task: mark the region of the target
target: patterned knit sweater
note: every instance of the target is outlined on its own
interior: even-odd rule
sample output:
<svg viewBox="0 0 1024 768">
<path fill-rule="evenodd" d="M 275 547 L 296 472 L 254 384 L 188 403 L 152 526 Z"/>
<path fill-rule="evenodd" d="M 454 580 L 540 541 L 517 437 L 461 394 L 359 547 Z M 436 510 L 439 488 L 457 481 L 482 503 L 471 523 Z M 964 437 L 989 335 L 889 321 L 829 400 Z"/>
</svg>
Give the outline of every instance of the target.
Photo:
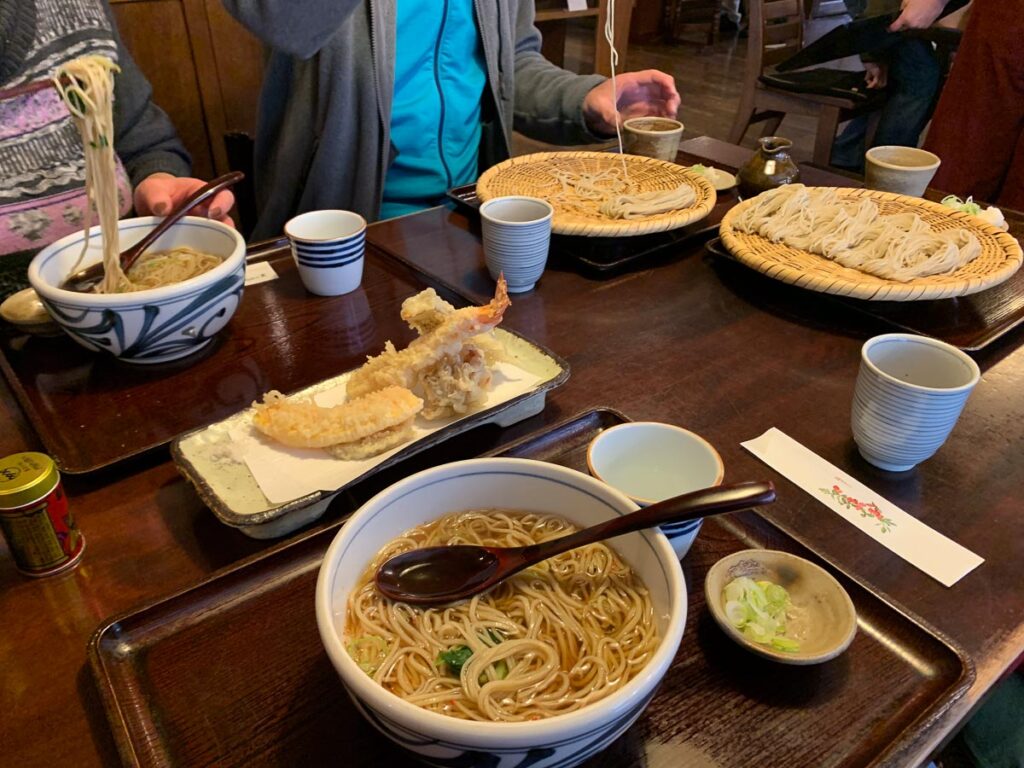
<svg viewBox="0 0 1024 768">
<path fill-rule="evenodd" d="M 131 209 L 131 185 L 156 172 L 189 175 L 189 158 L 166 115 L 151 102 L 151 88 L 119 41 L 106 0 L 0 0 L 0 90 L 51 77 L 60 64 L 83 55 L 101 54 L 118 62 L 123 72 L 115 76 L 115 146 L 119 159 L 118 171 L 122 216 Z M 37 250 L 52 241 L 81 228 L 85 203 L 84 184 L 85 164 L 79 135 L 63 102 L 53 88 L 40 92 L 0 101 L 0 255 Z"/>
</svg>

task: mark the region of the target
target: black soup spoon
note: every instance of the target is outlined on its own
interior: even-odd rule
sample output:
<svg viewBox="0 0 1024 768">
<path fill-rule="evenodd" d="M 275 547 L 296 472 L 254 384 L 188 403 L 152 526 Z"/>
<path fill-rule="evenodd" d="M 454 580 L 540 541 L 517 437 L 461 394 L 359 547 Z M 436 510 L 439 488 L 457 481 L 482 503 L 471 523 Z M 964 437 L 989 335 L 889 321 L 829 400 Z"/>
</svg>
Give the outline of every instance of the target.
<svg viewBox="0 0 1024 768">
<path fill-rule="evenodd" d="M 775 489 L 771 482 L 744 482 L 704 489 L 656 503 L 640 510 L 543 543 L 511 548 L 464 545 L 432 547 L 413 550 L 393 557 L 379 567 L 375 576 L 376 587 L 385 597 L 414 605 L 437 605 L 461 600 L 485 591 L 501 581 L 537 563 L 564 552 L 599 541 L 643 529 L 741 510 L 775 501 Z"/>
</svg>

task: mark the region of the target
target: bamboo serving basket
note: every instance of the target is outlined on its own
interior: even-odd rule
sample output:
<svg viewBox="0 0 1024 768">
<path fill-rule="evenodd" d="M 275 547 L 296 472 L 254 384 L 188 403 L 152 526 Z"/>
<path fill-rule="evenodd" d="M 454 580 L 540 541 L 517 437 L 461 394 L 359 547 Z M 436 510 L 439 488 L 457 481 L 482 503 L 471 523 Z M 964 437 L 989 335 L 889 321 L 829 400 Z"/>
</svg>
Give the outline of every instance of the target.
<svg viewBox="0 0 1024 768">
<path fill-rule="evenodd" d="M 706 218 L 715 205 L 716 193 L 712 184 L 702 175 L 670 162 L 645 157 L 605 152 L 547 152 L 515 157 L 488 169 L 477 181 L 477 194 L 481 201 L 503 196 L 530 196 L 548 200 L 554 208 L 552 232 L 563 235 L 625 237 L 672 230 Z M 600 201 L 575 198 L 569 206 L 553 198 L 563 191 L 563 185 L 551 172 L 558 171 L 574 174 L 597 173 L 621 167 L 624 160 L 629 178 L 629 193 L 637 193 L 675 189 L 685 184 L 695 191 L 696 199 L 690 207 L 654 215 L 628 219 L 612 219 L 599 212 Z"/>
<path fill-rule="evenodd" d="M 915 213 L 936 231 L 964 228 L 970 230 L 979 240 L 983 251 L 973 261 L 949 274 L 917 278 L 904 282 L 879 277 L 842 266 L 821 256 L 735 230 L 731 222 L 753 203 L 753 199 L 743 201 L 727 212 L 721 223 L 720 232 L 723 244 L 738 261 L 777 280 L 820 292 L 876 301 L 907 301 L 941 299 L 972 294 L 992 287 L 1010 278 L 1022 264 L 1022 250 L 1017 240 L 1006 232 L 972 215 L 957 211 L 932 201 L 875 190 L 844 188 L 839 190 L 843 199 L 856 200 L 867 197 L 876 201 L 882 215 Z"/>
</svg>

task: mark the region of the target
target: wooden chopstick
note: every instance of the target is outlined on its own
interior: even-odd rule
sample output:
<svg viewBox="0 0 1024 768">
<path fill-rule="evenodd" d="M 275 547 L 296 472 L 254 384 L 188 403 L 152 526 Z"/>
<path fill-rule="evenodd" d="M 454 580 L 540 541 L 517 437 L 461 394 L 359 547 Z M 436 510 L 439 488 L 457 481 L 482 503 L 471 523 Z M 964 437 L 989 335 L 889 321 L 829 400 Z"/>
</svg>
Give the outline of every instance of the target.
<svg viewBox="0 0 1024 768">
<path fill-rule="evenodd" d="M 54 87 L 53 79 L 45 79 L 33 81 L 6 89 L 0 89 L 0 101 L 42 91 Z M 68 83 L 70 81 L 65 78 Z"/>
</svg>

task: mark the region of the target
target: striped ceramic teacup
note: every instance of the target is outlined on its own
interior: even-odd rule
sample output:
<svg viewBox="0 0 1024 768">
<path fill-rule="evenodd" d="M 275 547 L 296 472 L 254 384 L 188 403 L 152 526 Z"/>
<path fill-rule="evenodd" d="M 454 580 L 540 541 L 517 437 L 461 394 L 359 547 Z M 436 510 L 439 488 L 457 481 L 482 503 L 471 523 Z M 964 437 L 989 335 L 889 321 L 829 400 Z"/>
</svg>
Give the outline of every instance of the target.
<svg viewBox="0 0 1024 768">
<path fill-rule="evenodd" d="M 938 340 L 911 334 L 895 333 L 870 338 L 862 347 L 860 368 L 855 388 L 851 420 L 853 435 L 860 453 L 870 463 L 885 470 L 904 471 L 931 457 L 946 441 L 981 374 L 977 364 L 959 349 Z"/>
<path fill-rule="evenodd" d="M 341 210 L 319 210 L 298 215 L 287 222 L 284 228 L 291 245 L 292 251 L 302 282 L 311 293 L 324 296 L 333 296 L 349 293 L 360 286 L 364 264 L 366 220 L 357 213 Z"/>
<path fill-rule="evenodd" d="M 532 290 L 544 271 L 550 246 L 552 219 L 554 210 L 550 203 L 542 199 L 523 196 L 498 197 L 487 201 L 480 208 L 483 247 L 486 265 L 492 277 L 496 280 L 502 273 L 506 279 L 509 293 L 519 293 Z"/>
</svg>

